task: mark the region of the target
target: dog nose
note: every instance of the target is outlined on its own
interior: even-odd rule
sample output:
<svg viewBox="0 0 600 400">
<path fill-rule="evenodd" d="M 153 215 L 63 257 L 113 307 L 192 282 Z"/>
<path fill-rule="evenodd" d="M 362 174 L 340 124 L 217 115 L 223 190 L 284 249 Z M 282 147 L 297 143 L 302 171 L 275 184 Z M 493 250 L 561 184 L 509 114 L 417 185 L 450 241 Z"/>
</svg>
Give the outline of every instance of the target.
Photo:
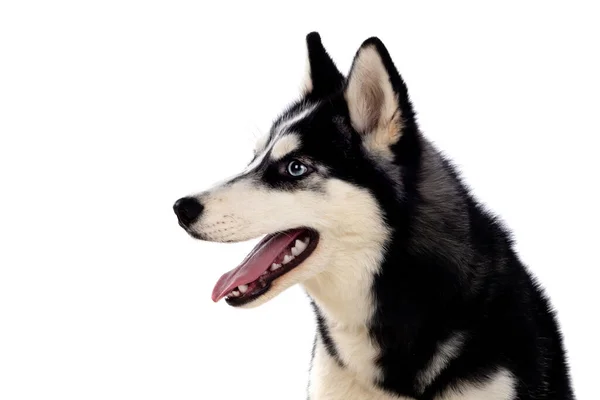
<svg viewBox="0 0 600 400">
<path fill-rule="evenodd" d="M 174 211 L 178 218 L 181 223 L 186 226 L 190 225 L 193 222 L 199 217 L 204 208 L 200 202 L 196 199 L 192 197 L 185 197 L 176 201 L 173 207 Z"/>
</svg>

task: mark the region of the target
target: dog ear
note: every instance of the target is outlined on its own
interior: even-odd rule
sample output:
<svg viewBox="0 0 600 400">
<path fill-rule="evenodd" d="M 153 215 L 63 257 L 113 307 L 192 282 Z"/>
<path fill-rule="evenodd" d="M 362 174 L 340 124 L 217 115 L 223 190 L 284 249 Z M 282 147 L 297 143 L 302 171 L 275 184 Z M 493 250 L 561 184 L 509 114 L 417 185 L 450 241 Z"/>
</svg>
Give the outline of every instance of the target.
<svg viewBox="0 0 600 400">
<path fill-rule="evenodd" d="M 359 49 L 354 59 L 345 89 L 344 94 L 348 107 L 351 122 L 355 130 L 363 135 L 369 147 L 384 151 L 397 142 L 407 127 L 416 129 L 414 114 L 408 95 L 406 87 L 383 43 L 377 38 L 373 37 L 365 41 Z"/>
<path fill-rule="evenodd" d="M 303 89 L 303 94 L 317 99 L 329 96 L 342 88 L 345 80 L 344 77 L 338 69 L 322 44 L 320 36 L 317 32 L 311 32 L 306 36 L 307 54 L 307 72 L 304 80 Z"/>
</svg>

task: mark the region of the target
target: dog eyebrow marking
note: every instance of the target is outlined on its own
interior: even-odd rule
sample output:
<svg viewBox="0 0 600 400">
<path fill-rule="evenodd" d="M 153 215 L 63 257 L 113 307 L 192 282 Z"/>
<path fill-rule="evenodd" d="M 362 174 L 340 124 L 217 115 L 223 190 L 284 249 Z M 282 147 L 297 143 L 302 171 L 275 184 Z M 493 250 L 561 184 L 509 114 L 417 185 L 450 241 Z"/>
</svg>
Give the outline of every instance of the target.
<svg viewBox="0 0 600 400">
<path fill-rule="evenodd" d="M 465 334 L 462 332 L 456 332 L 447 339 L 439 343 L 434 354 L 427 364 L 417 375 L 417 386 L 422 393 L 435 379 L 451 361 L 459 356 L 465 341 Z"/>
<path fill-rule="evenodd" d="M 271 159 L 275 161 L 282 159 L 285 156 L 300 147 L 300 141 L 297 134 L 287 134 L 278 139 L 275 143 L 271 151 Z"/>
<path fill-rule="evenodd" d="M 255 156 L 254 160 L 245 168 L 241 175 L 247 174 L 262 164 L 265 159 L 272 151 L 277 142 L 284 137 L 284 133 L 292 126 L 309 115 L 317 107 L 318 103 L 305 107 L 295 114 L 279 122 L 273 129 L 274 134 L 265 138 L 261 138 L 258 142 L 255 151 L 263 150 Z M 281 157 L 293 150 L 292 149 L 280 155 Z"/>
</svg>

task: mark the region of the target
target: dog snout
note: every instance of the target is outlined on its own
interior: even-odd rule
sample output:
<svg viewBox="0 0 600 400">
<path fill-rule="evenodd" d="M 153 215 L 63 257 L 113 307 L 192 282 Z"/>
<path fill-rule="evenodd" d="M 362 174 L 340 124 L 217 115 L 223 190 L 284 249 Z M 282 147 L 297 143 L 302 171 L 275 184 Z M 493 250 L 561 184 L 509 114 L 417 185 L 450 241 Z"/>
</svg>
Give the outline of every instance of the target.
<svg viewBox="0 0 600 400">
<path fill-rule="evenodd" d="M 192 197 L 185 197 L 176 201 L 173 207 L 175 213 L 178 218 L 179 222 L 186 227 L 193 223 L 194 221 L 198 219 L 204 208 L 204 206 L 196 199 Z"/>
</svg>

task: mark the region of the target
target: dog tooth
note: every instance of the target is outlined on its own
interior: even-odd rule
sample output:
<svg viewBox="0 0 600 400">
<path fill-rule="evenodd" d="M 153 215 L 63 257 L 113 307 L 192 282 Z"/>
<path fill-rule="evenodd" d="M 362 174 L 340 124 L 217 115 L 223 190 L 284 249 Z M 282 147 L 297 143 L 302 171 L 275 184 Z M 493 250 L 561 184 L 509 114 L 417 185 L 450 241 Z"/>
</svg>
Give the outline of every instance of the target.
<svg viewBox="0 0 600 400">
<path fill-rule="evenodd" d="M 296 240 L 295 244 L 295 248 L 297 249 L 299 253 L 303 252 L 306 248 L 307 246 L 307 242 L 306 245 L 303 241 L 299 240 Z"/>
<path fill-rule="evenodd" d="M 282 265 L 281 264 L 273 263 L 270 268 L 271 271 L 274 271 L 282 267 Z"/>
<path fill-rule="evenodd" d="M 296 247 L 293 247 L 291 250 L 291 254 L 294 256 L 297 256 L 303 251 Z"/>
<path fill-rule="evenodd" d="M 261 275 L 263 276 L 268 274 L 268 271 L 264 271 Z"/>
<path fill-rule="evenodd" d="M 294 256 L 286 255 L 285 255 L 283 260 L 282 263 L 285 264 L 289 263 L 291 261 L 295 258 Z"/>
<path fill-rule="evenodd" d="M 248 285 L 240 285 L 239 287 L 238 285 L 238 290 L 243 294 L 247 292 L 248 288 Z"/>
<path fill-rule="evenodd" d="M 240 292 L 236 290 L 233 290 L 231 293 L 231 295 L 235 297 L 239 297 L 240 296 Z"/>
</svg>

